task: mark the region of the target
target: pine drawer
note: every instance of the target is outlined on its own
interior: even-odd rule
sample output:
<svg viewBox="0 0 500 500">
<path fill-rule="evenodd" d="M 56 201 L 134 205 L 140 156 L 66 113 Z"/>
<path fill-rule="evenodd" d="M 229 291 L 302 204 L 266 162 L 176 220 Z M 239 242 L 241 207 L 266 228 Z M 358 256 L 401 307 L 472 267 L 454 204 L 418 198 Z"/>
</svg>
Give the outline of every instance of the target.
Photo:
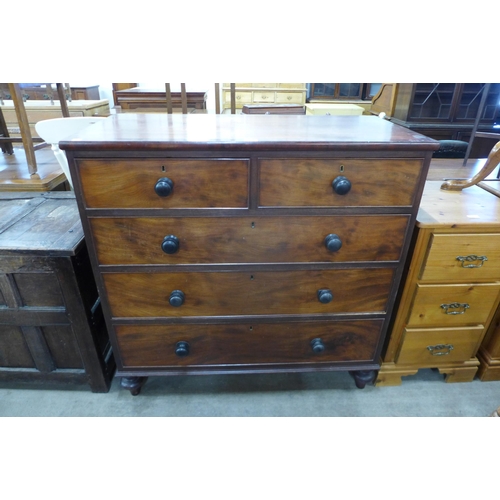
<svg viewBox="0 0 500 500">
<path fill-rule="evenodd" d="M 493 280 L 500 279 L 500 260 L 499 256 L 500 242 L 500 234 L 432 234 L 429 251 L 426 259 L 424 260 L 420 279 L 424 281 L 443 281 L 472 282 L 478 280 Z"/>
<path fill-rule="evenodd" d="M 420 367 L 434 367 L 440 364 L 461 361 L 466 361 L 475 355 L 483 335 L 484 329 L 483 325 L 467 327 L 424 329 L 405 329 L 401 351 L 397 359 L 397 363 L 407 363 L 416 364 Z"/>
</svg>

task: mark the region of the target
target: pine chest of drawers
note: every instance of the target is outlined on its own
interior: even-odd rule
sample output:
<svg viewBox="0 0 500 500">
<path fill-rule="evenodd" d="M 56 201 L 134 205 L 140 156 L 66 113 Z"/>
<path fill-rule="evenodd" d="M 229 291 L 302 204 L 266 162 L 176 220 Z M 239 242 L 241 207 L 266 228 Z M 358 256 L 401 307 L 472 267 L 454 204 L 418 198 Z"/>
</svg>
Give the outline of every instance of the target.
<svg viewBox="0 0 500 500">
<path fill-rule="evenodd" d="M 375 117 L 247 115 L 139 115 L 116 115 L 59 144 L 68 156 L 83 223 L 122 382 L 135 395 L 148 375 L 167 375 L 332 370 L 350 370 L 359 388 L 373 380 L 379 367 L 380 352 L 401 275 L 430 158 L 439 143 Z"/>
<path fill-rule="evenodd" d="M 414 374 L 421 368 L 435 368 L 446 375 L 446 382 L 467 382 L 473 379 L 481 363 L 476 356 L 489 329 L 500 300 L 500 261 L 498 257 L 500 245 L 500 199 L 477 186 L 473 186 L 461 191 L 440 191 L 441 181 L 427 181 L 423 194 L 415 231 L 415 244 L 412 258 L 388 344 L 375 385 L 400 385 L 402 376 Z M 483 363 L 483 373 L 489 367 Z"/>
</svg>

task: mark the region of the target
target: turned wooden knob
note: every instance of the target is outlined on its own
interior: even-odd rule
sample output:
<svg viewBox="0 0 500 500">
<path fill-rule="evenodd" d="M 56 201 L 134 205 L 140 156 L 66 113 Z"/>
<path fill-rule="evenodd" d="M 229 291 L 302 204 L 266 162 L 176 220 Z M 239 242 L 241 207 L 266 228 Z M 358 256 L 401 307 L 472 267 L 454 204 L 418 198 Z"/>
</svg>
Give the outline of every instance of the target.
<svg viewBox="0 0 500 500">
<path fill-rule="evenodd" d="M 189 343 L 184 341 L 180 341 L 176 343 L 176 345 L 175 354 L 180 357 L 184 357 L 188 355 L 189 355 L 190 347 Z"/>
<path fill-rule="evenodd" d="M 158 180 L 155 185 L 155 191 L 158 196 L 165 197 L 169 196 L 172 193 L 173 189 L 173 181 L 167 177 L 163 177 Z"/>
<path fill-rule="evenodd" d="M 316 354 L 323 352 L 325 349 L 325 347 L 321 338 L 314 338 L 310 343 L 311 346 L 314 353 L 318 353 Z"/>
<path fill-rule="evenodd" d="M 325 304 L 330 303 L 333 299 L 333 295 L 330 289 L 319 289 L 317 293 L 318 299 L 321 303 Z"/>
<path fill-rule="evenodd" d="M 327 235 L 324 242 L 326 247 L 329 251 L 334 252 L 338 251 L 342 246 L 342 242 L 338 235 L 334 234 L 330 234 L 328 235 Z"/>
<path fill-rule="evenodd" d="M 172 254 L 176 253 L 179 249 L 180 243 L 179 244 L 179 239 L 174 235 L 169 235 L 164 238 L 164 239 L 161 246 L 162 250 L 167 254 Z"/>
<path fill-rule="evenodd" d="M 333 180 L 332 184 L 333 190 L 334 190 L 336 194 L 343 195 L 347 194 L 350 191 L 351 187 L 351 182 L 344 176 L 338 176 Z"/>
<path fill-rule="evenodd" d="M 180 290 L 175 290 L 171 292 L 169 299 L 169 303 L 174 307 L 179 307 L 183 305 L 185 298 L 185 297 L 184 293 Z"/>
</svg>

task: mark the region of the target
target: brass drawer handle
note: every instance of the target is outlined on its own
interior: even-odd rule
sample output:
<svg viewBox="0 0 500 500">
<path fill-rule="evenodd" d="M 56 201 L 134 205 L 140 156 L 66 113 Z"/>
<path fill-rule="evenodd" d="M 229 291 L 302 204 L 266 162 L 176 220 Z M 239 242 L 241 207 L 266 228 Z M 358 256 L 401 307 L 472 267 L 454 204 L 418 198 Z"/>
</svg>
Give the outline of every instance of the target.
<svg viewBox="0 0 500 500">
<path fill-rule="evenodd" d="M 470 308 L 470 305 L 466 303 L 462 303 L 454 302 L 456 303 L 446 304 L 441 304 L 440 308 L 441 307 L 447 315 L 456 315 L 463 314 L 467 311 L 466 310 Z"/>
<path fill-rule="evenodd" d="M 467 256 L 457 256 L 456 259 L 462 263 L 462 267 L 465 268 L 479 268 L 483 266 L 485 261 L 489 259 L 485 256 L 469 255 Z M 478 264 L 464 264 L 467 262 L 474 262 L 476 261 L 480 261 L 480 263 Z"/>
<path fill-rule="evenodd" d="M 439 345 L 430 346 L 426 346 L 432 356 L 440 356 L 449 355 L 452 349 L 453 351 L 454 347 L 454 346 L 450 344 L 437 344 Z"/>
</svg>

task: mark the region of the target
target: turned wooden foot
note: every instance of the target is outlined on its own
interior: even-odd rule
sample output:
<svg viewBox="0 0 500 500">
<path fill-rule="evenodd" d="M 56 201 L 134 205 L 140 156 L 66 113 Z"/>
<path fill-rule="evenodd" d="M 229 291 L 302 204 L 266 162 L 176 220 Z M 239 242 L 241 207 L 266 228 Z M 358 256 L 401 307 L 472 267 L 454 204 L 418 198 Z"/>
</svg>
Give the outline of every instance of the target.
<svg viewBox="0 0 500 500">
<path fill-rule="evenodd" d="M 355 382 L 357 388 L 362 389 L 368 384 L 372 384 L 377 376 L 377 370 L 369 370 L 367 371 L 349 371 L 350 375 L 354 378 Z"/>
<path fill-rule="evenodd" d="M 132 396 L 137 396 L 140 392 L 142 387 L 147 380 L 147 377 L 123 377 L 121 380 L 121 387 L 124 389 L 129 390 Z"/>
</svg>

